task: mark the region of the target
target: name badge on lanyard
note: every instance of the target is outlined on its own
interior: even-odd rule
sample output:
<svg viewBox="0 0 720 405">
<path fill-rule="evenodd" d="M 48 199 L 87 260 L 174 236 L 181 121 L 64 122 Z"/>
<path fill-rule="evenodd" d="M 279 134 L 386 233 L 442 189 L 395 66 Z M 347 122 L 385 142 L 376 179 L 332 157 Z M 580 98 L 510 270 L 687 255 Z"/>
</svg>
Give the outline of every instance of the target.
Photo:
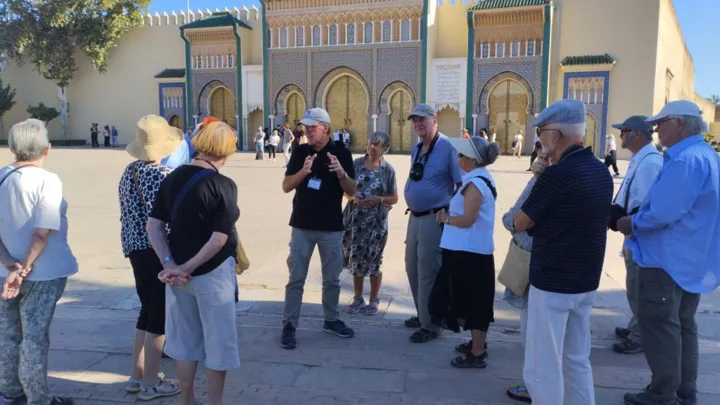
<svg viewBox="0 0 720 405">
<path fill-rule="evenodd" d="M 308 183 L 308 188 L 316 190 L 318 190 L 320 189 L 322 180 L 319 179 L 315 177 L 314 177 L 310 179 Z"/>
</svg>

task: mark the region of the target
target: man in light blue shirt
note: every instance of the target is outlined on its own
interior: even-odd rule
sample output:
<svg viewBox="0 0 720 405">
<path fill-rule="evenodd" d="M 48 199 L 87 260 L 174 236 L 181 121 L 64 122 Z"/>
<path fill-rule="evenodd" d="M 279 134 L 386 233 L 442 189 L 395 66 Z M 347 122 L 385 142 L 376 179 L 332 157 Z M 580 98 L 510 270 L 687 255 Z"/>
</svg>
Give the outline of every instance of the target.
<svg viewBox="0 0 720 405">
<path fill-rule="evenodd" d="M 431 105 L 419 104 L 411 112 L 409 119 L 420 141 L 412 150 L 411 159 L 411 169 L 404 192 L 409 214 L 406 242 L 405 260 L 406 270 L 418 317 L 412 317 L 404 322 L 408 328 L 420 328 L 409 337 L 412 342 L 419 343 L 427 342 L 439 336 L 439 328 L 432 321 L 428 306 L 430 294 L 441 265 L 441 257 L 439 247 L 442 234 L 442 226 L 436 222 L 436 213 L 448 207 L 456 185 L 461 184 L 463 174 L 458 163 L 457 152 L 446 136 L 438 132 L 436 111 Z"/>
<path fill-rule="evenodd" d="M 626 405 L 697 405 L 696 383 L 698 372 L 698 338 L 695 317 L 701 294 L 712 292 L 720 285 L 720 157 L 704 140 L 702 135 L 707 129 L 698 105 L 687 101 L 676 101 L 667 104 L 657 116 L 649 118 L 648 122 L 656 125 L 661 144 L 667 147 L 663 167 L 637 214 L 618 220 L 618 229 L 626 235 L 631 235 L 626 244 L 632 255 L 632 260 L 639 266 L 638 279 L 638 303 L 637 314 L 646 356 L 652 375 L 651 383 L 645 392 L 624 395 Z"/>
</svg>

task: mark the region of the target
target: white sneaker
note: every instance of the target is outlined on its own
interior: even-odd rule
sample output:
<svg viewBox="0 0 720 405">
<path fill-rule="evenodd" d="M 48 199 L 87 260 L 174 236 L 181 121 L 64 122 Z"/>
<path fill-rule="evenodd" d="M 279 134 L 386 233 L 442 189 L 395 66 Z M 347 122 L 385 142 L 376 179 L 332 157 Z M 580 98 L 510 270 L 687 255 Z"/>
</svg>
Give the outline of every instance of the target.
<svg viewBox="0 0 720 405">
<path fill-rule="evenodd" d="M 149 401 L 157 398 L 173 396 L 180 393 L 180 389 L 174 383 L 167 381 L 162 381 L 161 379 L 155 387 L 146 387 L 141 385 L 139 394 L 138 395 L 138 399 L 144 401 Z"/>
</svg>

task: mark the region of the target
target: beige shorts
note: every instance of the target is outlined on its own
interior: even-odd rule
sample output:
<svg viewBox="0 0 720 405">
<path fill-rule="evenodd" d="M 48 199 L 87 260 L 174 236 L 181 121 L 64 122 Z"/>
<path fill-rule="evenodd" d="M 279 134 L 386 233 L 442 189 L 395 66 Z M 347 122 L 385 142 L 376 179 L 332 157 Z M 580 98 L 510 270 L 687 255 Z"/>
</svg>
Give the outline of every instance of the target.
<svg viewBox="0 0 720 405">
<path fill-rule="evenodd" d="M 184 287 L 166 286 L 166 318 L 165 322 L 166 340 L 165 351 L 168 356 L 176 360 L 187 361 L 204 361 L 206 369 L 222 371 L 240 368 L 235 312 L 235 299 L 236 279 L 234 271 L 235 259 L 229 258 L 217 268 L 209 273 L 192 278 Z"/>
</svg>

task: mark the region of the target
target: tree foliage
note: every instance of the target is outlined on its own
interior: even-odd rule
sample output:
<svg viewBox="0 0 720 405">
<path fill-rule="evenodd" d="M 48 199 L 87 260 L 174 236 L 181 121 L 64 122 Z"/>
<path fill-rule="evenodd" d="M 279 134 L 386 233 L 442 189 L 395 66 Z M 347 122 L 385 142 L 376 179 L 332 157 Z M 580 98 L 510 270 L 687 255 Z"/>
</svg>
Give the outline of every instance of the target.
<svg viewBox="0 0 720 405">
<path fill-rule="evenodd" d="M 102 72 L 106 70 L 110 50 L 116 45 L 120 37 L 132 28 L 141 25 L 143 16 L 150 0 L 55 0 L 51 1 L 25 0 L 5 0 L 0 7 L 0 49 L 4 49 L 10 58 L 22 63 L 29 62 L 47 79 L 62 87 L 68 86 L 77 70 L 76 51 L 79 50 L 89 58 L 95 68 Z"/>
<path fill-rule="evenodd" d="M 27 111 L 31 116 L 31 118 L 37 119 L 43 121 L 47 125 L 51 121 L 59 116 L 59 112 L 54 108 L 45 106 L 42 102 L 35 106 L 31 105 L 27 107 Z"/>
<path fill-rule="evenodd" d="M 3 83 L 2 78 L 0 78 L 0 118 L 2 118 L 5 113 L 12 109 L 16 102 L 14 98 L 16 94 L 16 90 L 12 89 L 10 85 L 4 86 Z"/>
<path fill-rule="evenodd" d="M 707 98 L 709 101 L 715 105 L 716 105 L 720 104 L 720 95 L 714 94 Z"/>
</svg>

